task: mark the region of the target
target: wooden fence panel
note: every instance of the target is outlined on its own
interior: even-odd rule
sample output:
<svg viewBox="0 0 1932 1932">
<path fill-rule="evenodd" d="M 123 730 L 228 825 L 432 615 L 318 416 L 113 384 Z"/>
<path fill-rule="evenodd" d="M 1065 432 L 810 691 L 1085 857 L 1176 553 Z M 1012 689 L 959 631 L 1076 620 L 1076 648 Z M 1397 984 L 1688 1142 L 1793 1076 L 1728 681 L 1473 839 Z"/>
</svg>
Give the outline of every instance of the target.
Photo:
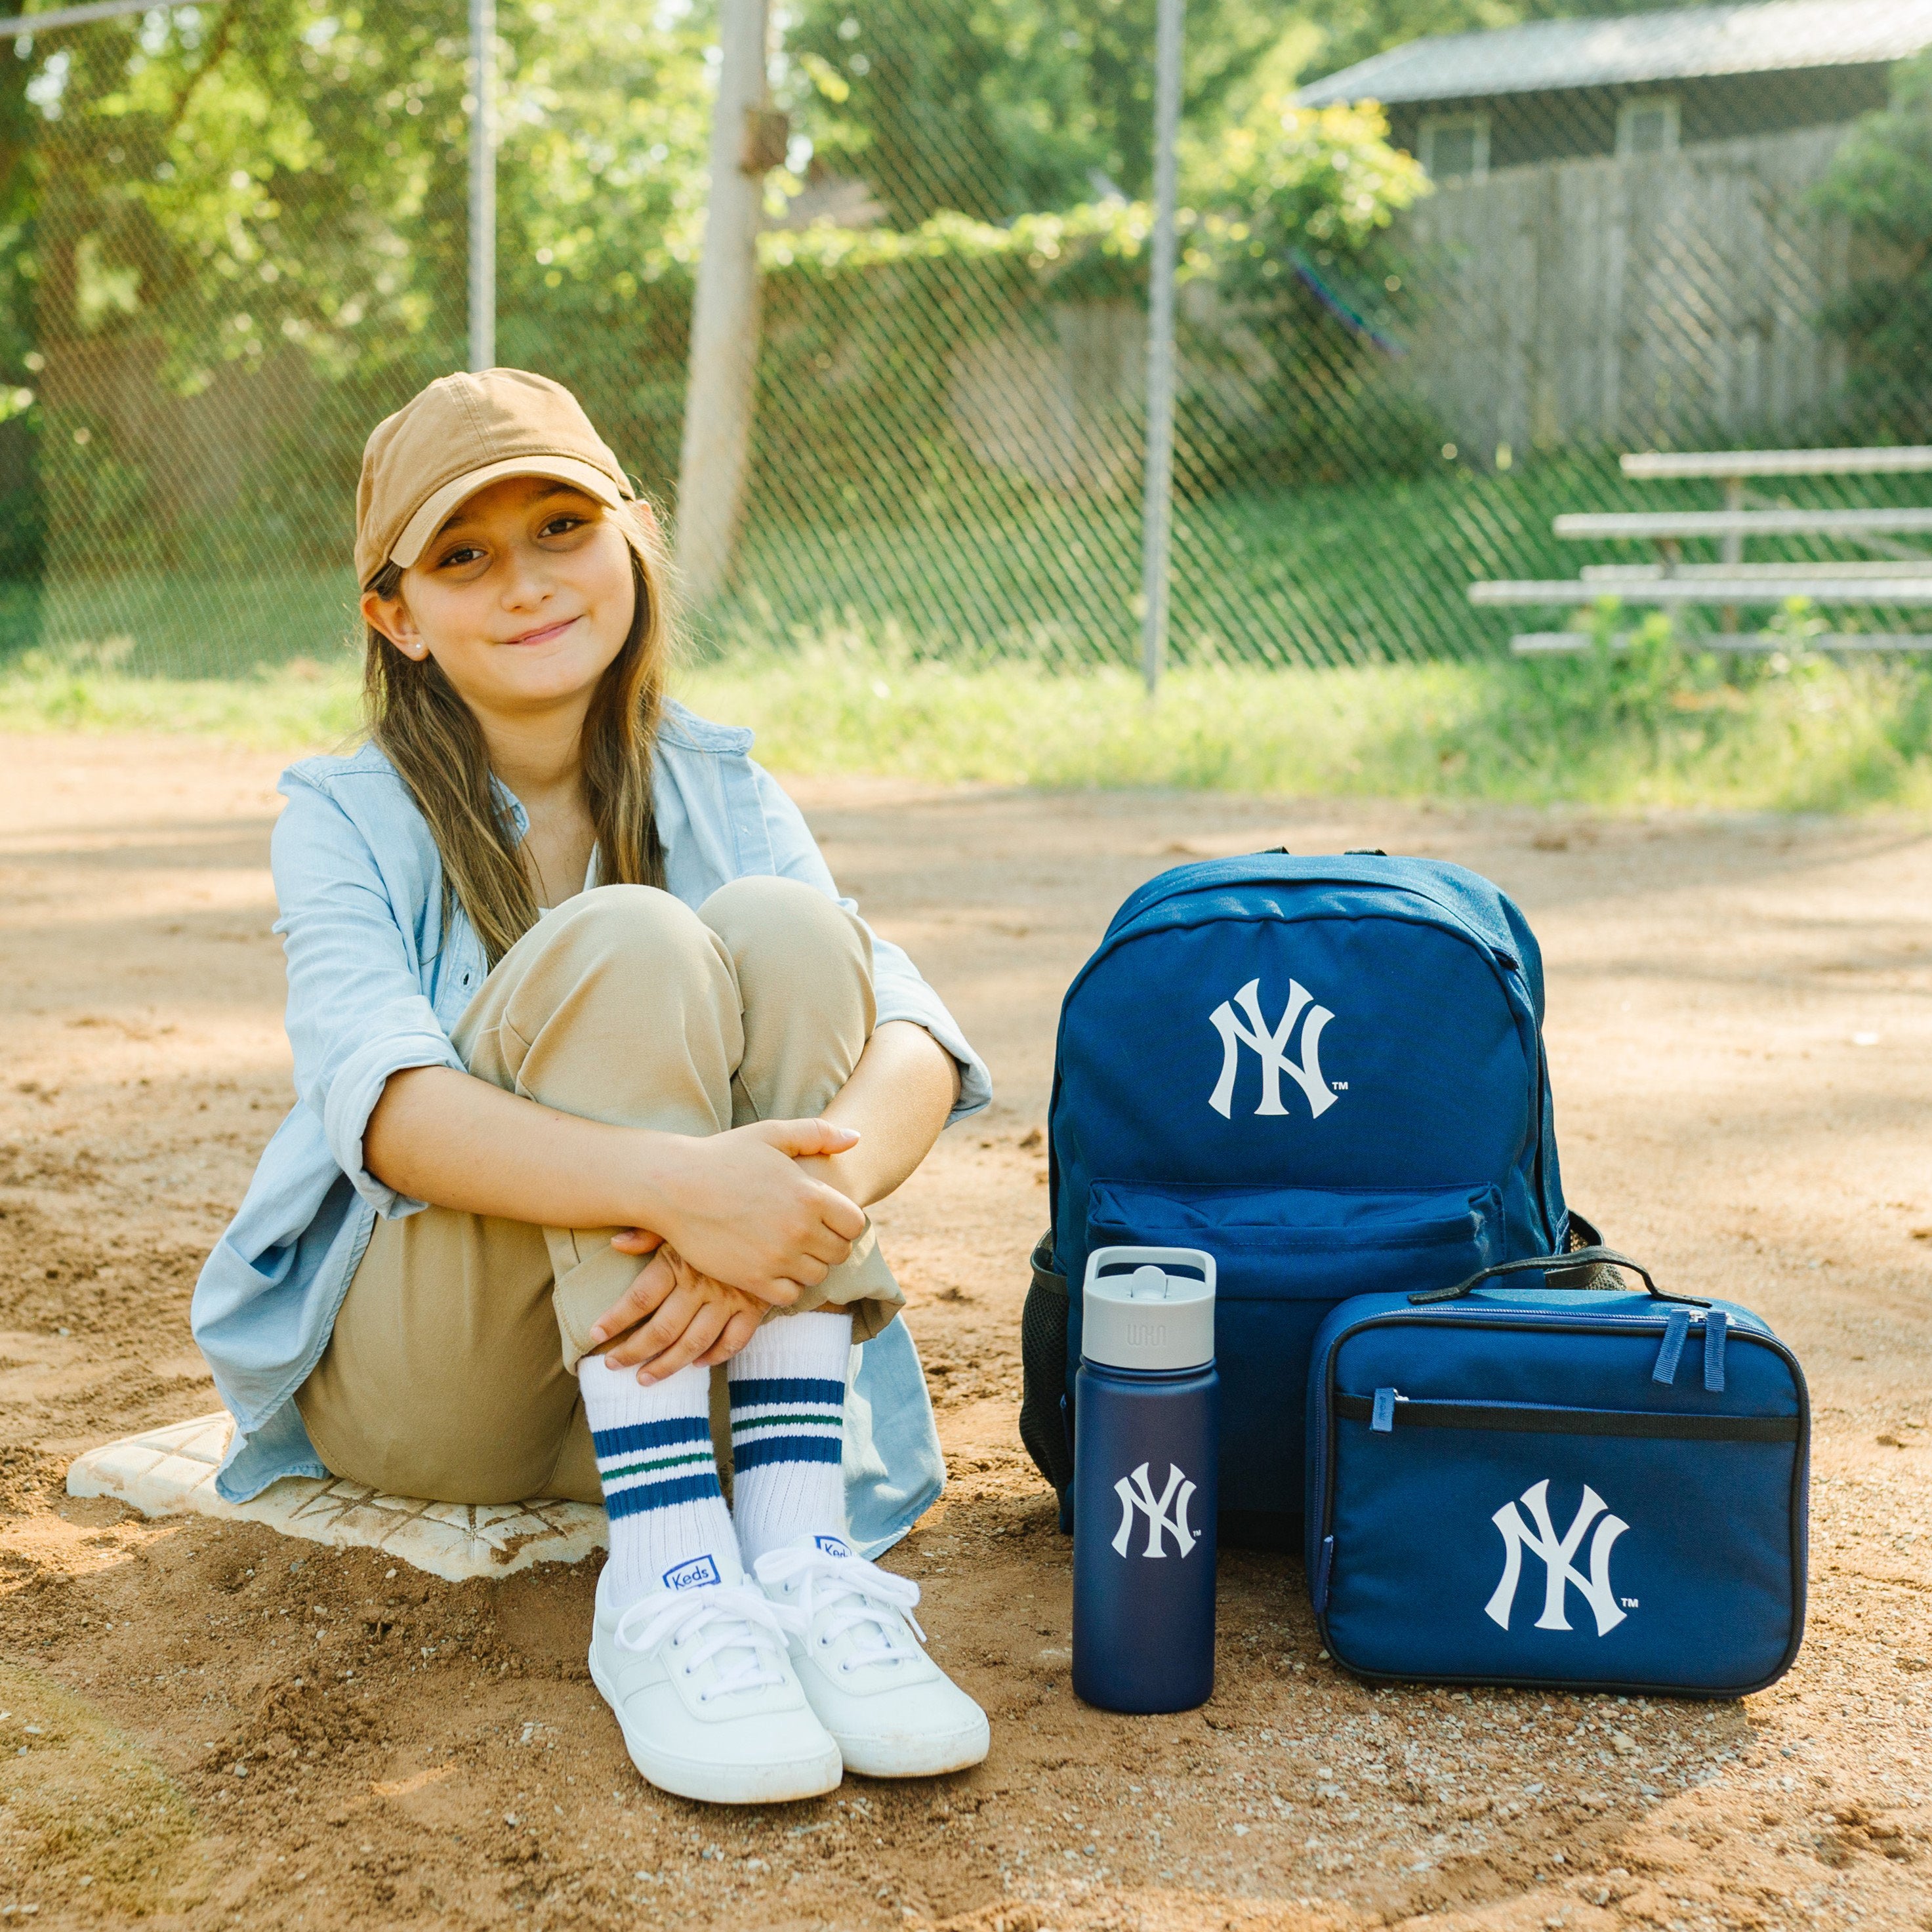
<svg viewBox="0 0 1932 1932">
<path fill-rule="evenodd" d="M 1844 352 L 1818 326 L 1821 310 L 1847 283 L 1850 239 L 1843 224 L 1816 212 L 1810 200 L 1847 130 L 1835 127 L 1697 146 L 1667 156 L 1594 158 L 1499 171 L 1480 183 L 1444 184 L 1410 212 L 1402 232 L 1414 251 L 1423 312 L 1410 339 L 1406 376 L 1473 458 L 1586 439 L 1633 447 L 1718 437 L 1748 439 L 1816 413 L 1844 382 Z"/>
</svg>

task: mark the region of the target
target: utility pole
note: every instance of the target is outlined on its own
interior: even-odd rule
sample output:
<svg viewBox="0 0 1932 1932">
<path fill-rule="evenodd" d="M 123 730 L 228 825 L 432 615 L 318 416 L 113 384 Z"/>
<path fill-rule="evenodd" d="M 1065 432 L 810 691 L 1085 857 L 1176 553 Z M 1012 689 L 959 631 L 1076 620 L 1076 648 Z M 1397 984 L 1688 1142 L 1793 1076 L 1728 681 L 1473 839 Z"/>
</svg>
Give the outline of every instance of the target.
<svg viewBox="0 0 1932 1932">
<path fill-rule="evenodd" d="M 469 0 L 472 97 L 469 157 L 468 364 L 472 373 L 488 370 L 496 364 L 496 0 Z"/>
<path fill-rule="evenodd" d="M 719 0 L 721 62 L 710 148 L 710 190 L 703 248 L 695 284 L 676 518 L 677 561 L 686 596 L 699 606 L 716 596 L 727 580 L 740 521 L 749 456 L 760 331 L 760 304 L 756 242 L 761 221 L 764 174 L 784 158 L 783 121 L 767 107 L 767 0 Z"/>
<path fill-rule="evenodd" d="M 1143 671 L 1148 695 L 1155 694 L 1163 668 L 1168 632 L 1175 387 L 1174 322 L 1176 269 L 1177 140 L 1180 101 L 1184 0 L 1157 0 L 1156 57 L 1154 218 L 1150 254 L 1147 418 L 1143 512 L 1142 636 Z"/>
</svg>

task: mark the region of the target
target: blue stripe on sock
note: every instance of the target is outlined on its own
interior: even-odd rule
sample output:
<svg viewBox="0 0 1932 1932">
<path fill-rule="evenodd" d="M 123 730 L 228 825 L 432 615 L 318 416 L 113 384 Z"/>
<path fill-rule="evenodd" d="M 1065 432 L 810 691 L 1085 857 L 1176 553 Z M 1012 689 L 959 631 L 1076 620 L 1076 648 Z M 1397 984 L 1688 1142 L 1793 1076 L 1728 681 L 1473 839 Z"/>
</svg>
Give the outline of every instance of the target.
<svg viewBox="0 0 1932 1932">
<path fill-rule="evenodd" d="M 710 1440 L 710 1425 L 708 1416 L 674 1418 L 592 1432 L 593 1450 L 599 1461 L 651 1449 Z"/>
<path fill-rule="evenodd" d="M 833 1436 L 787 1436 L 762 1438 L 734 1447 L 734 1468 L 739 1471 L 766 1465 L 785 1462 L 838 1464 L 842 1458 L 842 1438 Z"/>
<path fill-rule="evenodd" d="M 605 1498 L 606 1516 L 613 1520 L 678 1504 L 715 1498 L 722 1500 L 722 1487 L 715 1469 L 662 1483 L 641 1483 L 607 1492 Z"/>
<path fill-rule="evenodd" d="M 730 1384 L 730 1403 L 734 1410 L 749 1406 L 800 1403 L 821 1404 L 842 1408 L 845 1394 L 844 1383 L 831 1378 L 802 1377 L 731 1378 Z"/>
</svg>

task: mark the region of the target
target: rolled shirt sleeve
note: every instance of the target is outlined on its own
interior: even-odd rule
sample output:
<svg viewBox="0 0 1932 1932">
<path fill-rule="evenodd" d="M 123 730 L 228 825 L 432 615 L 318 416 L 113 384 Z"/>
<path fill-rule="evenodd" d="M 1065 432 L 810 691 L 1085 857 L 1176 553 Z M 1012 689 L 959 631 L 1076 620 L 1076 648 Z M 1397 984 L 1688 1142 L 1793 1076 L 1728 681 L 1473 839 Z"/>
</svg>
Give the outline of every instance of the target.
<svg viewBox="0 0 1932 1932">
<path fill-rule="evenodd" d="M 992 1098 L 989 1072 L 938 994 L 924 980 L 904 949 L 880 936 L 867 925 L 872 944 L 876 1024 L 905 1020 L 923 1027 L 955 1061 L 959 1070 L 960 1093 L 947 1123 L 948 1126 L 985 1109 Z M 856 902 L 841 894 L 800 810 L 769 772 L 753 765 L 777 873 L 822 890 L 849 912 L 860 916 Z"/>
<path fill-rule="evenodd" d="M 363 1151 L 368 1123 L 391 1075 L 408 1068 L 464 1065 L 422 985 L 420 937 L 400 924 L 381 869 L 367 839 L 336 800 L 290 772 L 281 784 L 289 801 L 272 838 L 272 861 L 280 914 L 274 929 L 284 942 L 288 984 L 286 1028 L 293 1052 L 297 1096 L 321 1120 L 330 1153 L 358 1194 L 391 1218 L 420 1210 L 424 1204 L 394 1190 L 368 1171 Z"/>
</svg>

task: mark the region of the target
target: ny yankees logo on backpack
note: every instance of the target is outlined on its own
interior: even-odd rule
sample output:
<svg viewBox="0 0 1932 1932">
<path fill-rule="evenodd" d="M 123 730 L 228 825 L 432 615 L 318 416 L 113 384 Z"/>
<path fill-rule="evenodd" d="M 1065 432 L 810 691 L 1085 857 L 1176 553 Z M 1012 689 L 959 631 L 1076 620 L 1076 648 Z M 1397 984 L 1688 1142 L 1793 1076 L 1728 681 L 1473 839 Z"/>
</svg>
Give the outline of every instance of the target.
<svg viewBox="0 0 1932 1932">
<path fill-rule="evenodd" d="M 1224 1000 L 1209 1016 L 1226 1048 L 1219 1076 L 1208 1105 L 1226 1119 L 1230 1118 L 1241 1046 L 1252 1047 L 1261 1060 L 1262 1086 L 1258 1116 L 1280 1116 L 1287 1113 L 1280 1098 L 1280 1077 L 1285 1072 L 1298 1085 L 1309 1102 L 1312 1118 L 1318 1119 L 1337 1099 L 1324 1083 L 1319 1058 L 1321 1033 L 1334 1016 L 1327 1006 L 1311 1004 L 1312 997 L 1298 982 L 1291 979 L 1287 1004 L 1277 1028 L 1270 1030 L 1262 1016 L 1258 997 L 1259 980 L 1255 978 L 1240 988 L 1232 1004 Z M 1286 1058 L 1287 1043 L 1305 1010 L 1299 1065 Z M 1236 1017 L 1237 1006 L 1246 1018 Z"/>
<path fill-rule="evenodd" d="M 1520 913 L 1490 884 L 1453 865 L 1364 854 L 1298 860 L 1278 853 L 1179 866 L 1130 897 L 1065 996 L 1049 1123 L 1053 1228 L 1040 1249 L 1024 1319 L 1022 1439 L 1060 1494 L 1068 1523 L 1082 1310 L 1065 1292 L 1098 1247 L 1173 1246 L 1210 1252 L 1220 1271 L 1214 1345 L 1222 1389 L 1218 1508 L 1252 1521 L 1237 1532 L 1279 1539 L 1303 1507 L 1304 1396 L 1308 1345 L 1325 1309 L 1348 1294 L 1383 1287 L 1448 1285 L 1493 1259 L 1544 1251 L 1564 1239 L 1566 1221 L 1538 1029 L 1542 994 L 1538 946 Z"/>
</svg>

